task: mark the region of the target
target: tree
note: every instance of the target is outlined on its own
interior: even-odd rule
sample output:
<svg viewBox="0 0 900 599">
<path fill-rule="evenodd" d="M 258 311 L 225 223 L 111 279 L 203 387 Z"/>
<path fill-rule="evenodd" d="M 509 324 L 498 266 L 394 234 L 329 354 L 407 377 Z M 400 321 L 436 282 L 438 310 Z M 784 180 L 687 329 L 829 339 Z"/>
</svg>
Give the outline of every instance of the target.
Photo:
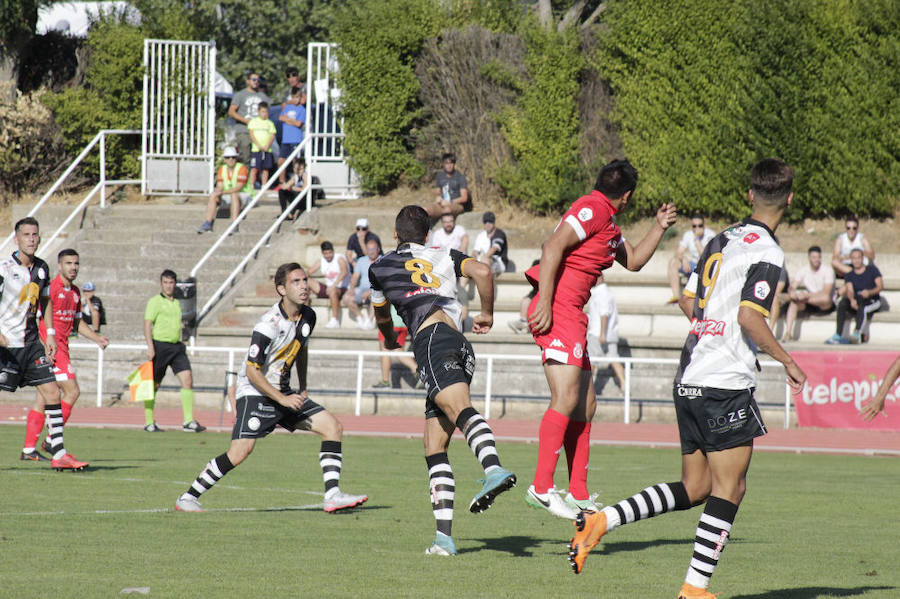
<svg viewBox="0 0 900 599">
<path fill-rule="evenodd" d="M 23 49 L 34 34 L 37 23 L 40 0 L 0 0 L 0 82 L 9 82 L 16 83 L 19 69 L 19 57 Z M 4 86 L 5 93 L 11 97 L 15 97 L 16 85 Z"/>
</svg>

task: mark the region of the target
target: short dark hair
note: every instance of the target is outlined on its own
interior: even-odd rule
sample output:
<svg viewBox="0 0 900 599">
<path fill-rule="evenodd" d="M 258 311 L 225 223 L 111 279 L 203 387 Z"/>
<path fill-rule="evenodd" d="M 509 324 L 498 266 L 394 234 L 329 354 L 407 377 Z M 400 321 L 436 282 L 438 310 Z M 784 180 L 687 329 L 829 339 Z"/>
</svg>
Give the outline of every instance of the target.
<svg viewBox="0 0 900 599">
<path fill-rule="evenodd" d="M 39 224 L 37 220 L 33 217 L 28 216 L 23 218 L 16 222 L 14 230 L 17 234 L 21 226 L 28 225 L 32 225 L 39 228 Z"/>
<path fill-rule="evenodd" d="M 320 247 L 321 251 L 334 250 L 333 244 L 329 241 L 325 241 L 321 243 Z"/>
<path fill-rule="evenodd" d="M 426 210 L 419 205 L 407 205 L 401 209 L 396 218 L 395 223 L 395 229 L 400 242 L 424 243 L 430 228 L 430 219 Z"/>
<path fill-rule="evenodd" d="M 768 204 L 783 204 L 787 197 L 791 192 L 794 175 L 794 170 L 779 158 L 767 158 L 758 162 L 751 170 L 751 187 L 755 198 L 759 199 Z"/>
<path fill-rule="evenodd" d="M 857 217 L 852 215 L 845 218 L 845 223 L 850 222 L 852 222 L 858 225 L 859 225 L 859 221 Z"/>
<path fill-rule="evenodd" d="M 291 263 L 286 263 L 279 266 L 274 276 L 274 284 L 277 292 L 277 288 L 286 284 L 287 275 L 295 270 L 304 270 L 300 264 L 295 262 L 289 262 Z"/>
<path fill-rule="evenodd" d="M 853 253 L 858 252 L 861 254 L 864 254 L 863 250 L 859 248 L 853 248 L 850 253 L 851 257 Z"/>
<path fill-rule="evenodd" d="M 447 152 L 442 155 L 442 162 L 448 160 L 454 163 L 455 165 L 456 161 L 456 157 L 454 153 Z"/>
<path fill-rule="evenodd" d="M 269 108 L 269 104 L 268 103 L 263 101 L 258 104 L 257 108 L 264 108 L 268 109 Z"/>
<path fill-rule="evenodd" d="M 70 248 L 62 249 L 58 254 L 58 262 L 60 262 L 64 257 L 69 256 L 73 256 L 77 257 L 79 256 L 78 252 L 74 249 Z"/>
<path fill-rule="evenodd" d="M 817 245 L 812 245 L 814 246 L 810 246 L 808 250 L 808 254 L 815 252 L 822 253 L 822 251 L 821 247 Z"/>
<path fill-rule="evenodd" d="M 638 174 L 636 170 L 627 159 L 615 160 L 606 165 L 601 169 L 593 188 L 611 199 L 620 198 L 630 191 L 634 191 L 638 181 Z"/>
<path fill-rule="evenodd" d="M 703 221 L 705 224 L 705 218 L 702 214 L 698 213 L 694 213 L 691 217 L 691 220 L 695 220 L 695 219 Z"/>
<path fill-rule="evenodd" d="M 165 278 L 171 278 L 176 280 L 177 282 L 177 276 L 175 272 L 173 270 L 169 269 L 164 269 L 166 270 L 163 270 L 160 276 L 160 280 L 164 279 Z"/>
<path fill-rule="evenodd" d="M 293 76 L 299 76 L 299 70 L 298 68 L 293 66 L 288 66 L 285 71 L 285 75 L 286 77 Z"/>
</svg>

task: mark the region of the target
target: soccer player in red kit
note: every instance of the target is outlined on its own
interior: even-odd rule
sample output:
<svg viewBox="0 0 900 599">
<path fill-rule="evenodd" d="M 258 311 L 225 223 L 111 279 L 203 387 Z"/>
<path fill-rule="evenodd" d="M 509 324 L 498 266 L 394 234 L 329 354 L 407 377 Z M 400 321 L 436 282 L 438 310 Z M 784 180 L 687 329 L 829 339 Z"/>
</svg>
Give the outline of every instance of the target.
<svg viewBox="0 0 900 599">
<path fill-rule="evenodd" d="M 103 350 L 109 343 L 108 338 L 100 336 L 86 323 L 81 319 L 81 292 L 74 282 L 79 270 L 79 254 L 73 249 L 64 249 L 58 253 L 59 274 L 50 282 L 50 302 L 48 309 L 52 310 L 53 326 L 57 341 L 57 351 L 54 357 L 53 369 L 57 383 L 62 393 L 62 411 L 63 423 L 67 422 L 73 406 L 79 397 L 80 391 L 75 375 L 75 369 L 71 364 L 68 341 L 73 330 L 98 344 Z M 35 448 L 45 421 L 44 402 L 38 393 L 34 405 L 27 417 L 26 426 L 26 435 L 22 455 L 34 461 L 43 461 L 48 459 L 39 452 Z M 46 339 L 48 331 L 42 318 L 39 323 L 39 333 L 42 341 Z M 50 451 L 49 441 L 45 440 L 42 449 Z"/>
<path fill-rule="evenodd" d="M 534 479 L 526 494 L 526 502 L 560 517 L 574 519 L 580 510 L 597 510 L 587 491 L 587 473 L 591 424 L 596 407 L 590 362 L 586 346 L 587 317 L 583 310 L 599 274 L 617 261 L 631 271 L 638 271 L 650 260 L 666 229 L 675 223 L 676 211 L 674 204 L 664 204 L 658 209 L 653 227 L 636 247 L 625 241 L 612 217 L 627 205 L 637 184 L 637 172 L 627 160 L 615 160 L 601 169 L 592 193 L 577 199 L 565 213 L 553 234 L 543 245 L 540 263 L 526 271 L 526 278 L 538 290 L 528 309 L 528 322 L 536 343 L 541 347 L 544 369 L 551 393 L 550 405 L 540 424 L 538 460 Z M 569 491 L 564 500 L 556 490 L 553 480 L 561 446 L 565 449 L 569 473 Z"/>
</svg>

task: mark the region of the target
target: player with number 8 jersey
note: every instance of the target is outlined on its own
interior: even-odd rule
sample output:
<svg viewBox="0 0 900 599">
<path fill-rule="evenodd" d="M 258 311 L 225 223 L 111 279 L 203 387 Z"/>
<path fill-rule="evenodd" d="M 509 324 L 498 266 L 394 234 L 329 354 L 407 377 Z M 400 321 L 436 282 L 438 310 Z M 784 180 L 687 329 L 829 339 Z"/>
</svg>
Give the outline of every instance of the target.
<svg viewBox="0 0 900 599">
<path fill-rule="evenodd" d="M 431 222 L 423 207 L 411 205 L 400 210 L 395 222 L 395 236 L 399 243 L 397 250 L 386 253 L 369 267 L 369 274 L 376 319 L 387 349 L 399 349 L 390 312 L 390 304 L 394 305 L 413 337 L 413 351 L 421 379 L 426 389 L 424 446 L 429 478 L 429 489 L 436 525 L 436 538 L 425 554 L 448 556 L 457 554 L 451 534 L 455 493 L 455 483 L 447 452 L 454 427 L 459 429 L 484 470 L 485 477 L 481 488 L 468 507 L 473 514 L 489 509 L 497 495 L 515 486 L 517 476 L 501 466 L 494 436 L 490 426 L 471 404 L 469 388 L 475 369 L 475 357 L 471 344 L 460 331 L 461 306 L 456 297 L 457 277 L 470 277 L 475 281 L 481 300 L 481 312 L 473 317 L 473 330 L 476 334 L 488 332 L 493 324 L 494 283 L 490 267 L 458 251 L 426 246 Z"/>
</svg>

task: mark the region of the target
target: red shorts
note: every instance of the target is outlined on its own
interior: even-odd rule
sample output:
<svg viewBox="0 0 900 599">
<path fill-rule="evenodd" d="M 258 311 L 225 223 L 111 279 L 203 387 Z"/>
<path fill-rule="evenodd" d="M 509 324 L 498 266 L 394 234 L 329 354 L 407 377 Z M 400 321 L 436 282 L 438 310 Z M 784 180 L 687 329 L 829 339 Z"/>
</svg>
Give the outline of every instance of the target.
<svg viewBox="0 0 900 599">
<path fill-rule="evenodd" d="M 587 350 L 587 315 L 582 311 L 577 310 L 573 307 L 557 305 L 553 306 L 553 319 L 550 330 L 542 334 L 533 334 L 534 340 L 542 350 L 542 362 L 546 363 L 551 360 L 564 364 L 577 366 L 584 370 L 591 370 L 590 360 Z M 530 316 L 534 310 L 540 294 L 537 293 L 530 303 L 528 310 Z"/>
<path fill-rule="evenodd" d="M 394 327 L 393 329 L 396 334 L 396 341 L 401 347 L 405 345 L 408 333 L 408 329 L 405 327 Z M 379 329 L 378 336 L 379 341 L 383 343 L 385 339 L 383 335 Z"/>
<path fill-rule="evenodd" d="M 71 363 L 68 351 L 68 347 L 59 346 L 54 359 L 54 365 L 53 370 L 57 381 L 75 380 L 75 370 Z"/>
</svg>

